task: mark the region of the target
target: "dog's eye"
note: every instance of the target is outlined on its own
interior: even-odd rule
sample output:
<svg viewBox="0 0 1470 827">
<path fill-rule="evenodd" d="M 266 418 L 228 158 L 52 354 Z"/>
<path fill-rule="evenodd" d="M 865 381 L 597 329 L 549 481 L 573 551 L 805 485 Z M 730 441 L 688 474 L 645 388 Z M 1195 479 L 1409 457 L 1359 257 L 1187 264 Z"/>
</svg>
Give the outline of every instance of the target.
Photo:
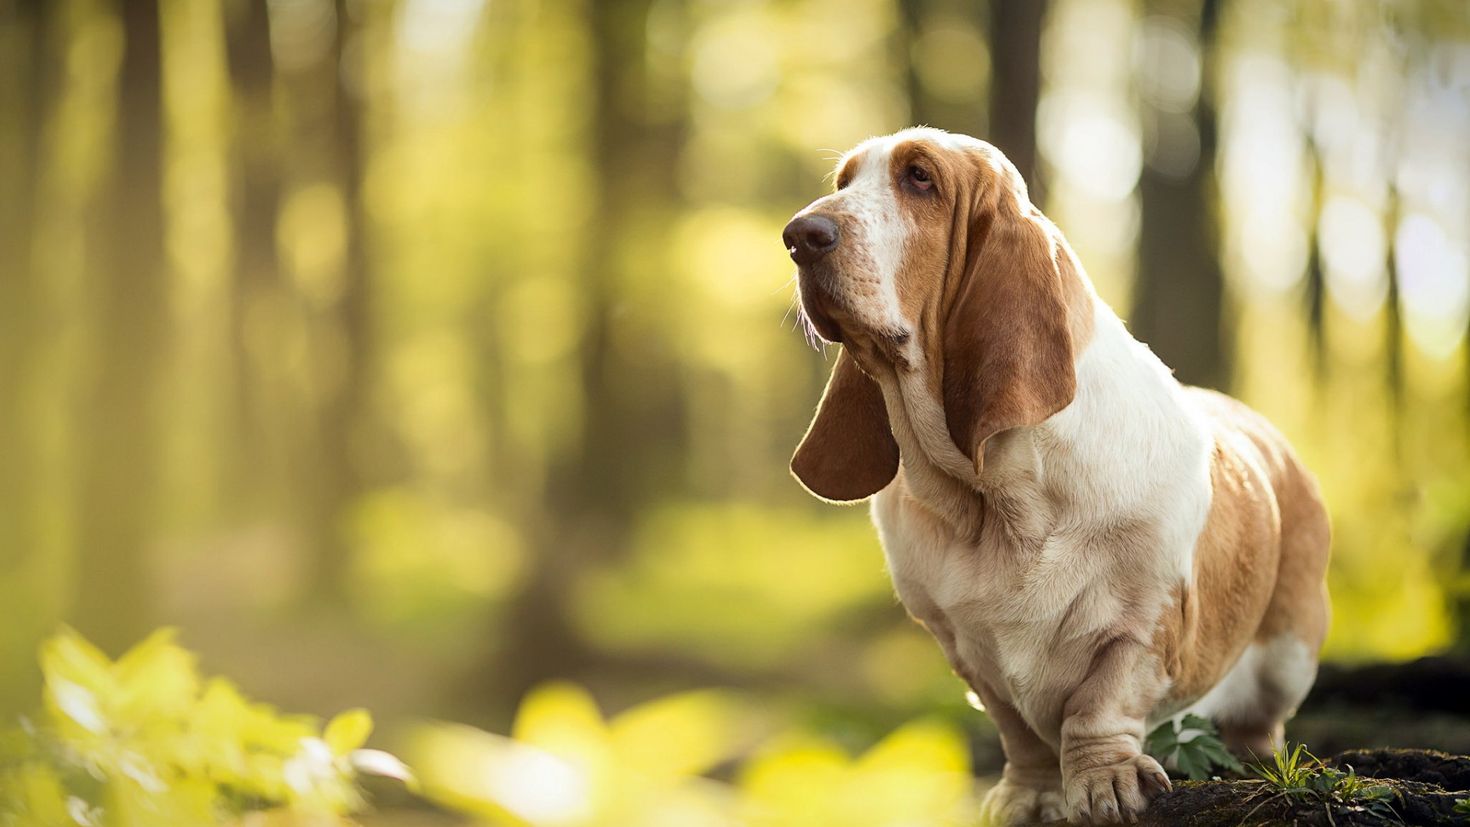
<svg viewBox="0 0 1470 827">
<path fill-rule="evenodd" d="M 915 189 L 922 192 L 930 190 L 933 186 L 933 181 L 928 171 L 917 165 L 912 165 L 907 169 L 906 178 L 907 183 Z"/>
</svg>

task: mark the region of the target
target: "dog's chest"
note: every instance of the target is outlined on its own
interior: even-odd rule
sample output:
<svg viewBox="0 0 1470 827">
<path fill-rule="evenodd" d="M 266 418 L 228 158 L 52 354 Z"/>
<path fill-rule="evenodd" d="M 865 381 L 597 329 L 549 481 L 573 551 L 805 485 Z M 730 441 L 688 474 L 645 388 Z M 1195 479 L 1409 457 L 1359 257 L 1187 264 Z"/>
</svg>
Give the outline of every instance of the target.
<svg viewBox="0 0 1470 827">
<path fill-rule="evenodd" d="M 898 497 L 879 496 L 873 506 L 890 572 L 898 595 L 909 612 L 933 633 L 958 673 L 972 683 L 981 679 L 1035 723 L 1051 717 L 1053 709 L 1082 675 L 1072 667 L 1090 661 L 1080 654 L 1092 648 L 1095 636 L 1116 622 L 1125 607 L 1101 584 L 1107 582 L 1106 572 L 1095 571 L 1084 556 L 1072 554 L 1064 540 L 1040 541 L 1029 547 L 1018 547 L 995 535 L 972 540 L 957 537 L 922 511 L 901 505 Z M 1069 649 L 1078 650 L 1078 658 L 1066 655 Z"/>
</svg>

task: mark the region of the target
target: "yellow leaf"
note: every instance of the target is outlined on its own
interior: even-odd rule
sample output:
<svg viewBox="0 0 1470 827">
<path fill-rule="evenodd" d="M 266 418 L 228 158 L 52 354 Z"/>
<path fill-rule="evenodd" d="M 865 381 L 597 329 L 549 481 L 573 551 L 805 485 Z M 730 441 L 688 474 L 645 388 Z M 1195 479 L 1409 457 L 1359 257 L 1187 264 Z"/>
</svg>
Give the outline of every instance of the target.
<svg viewBox="0 0 1470 827">
<path fill-rule="evenodd" d="M 678 694 L 639 705 L 617 716 L 610 725 L 614 753 L 618 761 L 646 774 L 666 778 L 702 773 L 721 761 L 731 757 L 747 744 L 745 732 L 749 730 L 747 710 L 732 694 L 712 690 Z"/>
<path fill-rule="evenodd" d="M 851 823 L 891 824 L 896 823 L 919 823 L 938 826 L 958 824 L 970 809 L 973 784 L 969 771 L 968 752 L 962 736 L 951 727 L 933 721 L 919 721 L 901 727 L 867 752 L 858 762 L 850 793 L 844 800 L 855 808 Z"/>
<path fill-rule="evenodd" d="M 49 711 L 60 720 L 73 720 L 92 731 L 92 726 L 86 721 L 77 719 L 78 713 L 85 719 L 87 713 L 79 713 L 76 706 L 77 698 L 84 695 L 92 699 L 91 704 L 100 711 L 95 699 L 110 696 L 115 692 L 117 683 L 111 663 L 103 653 L 71 629 L 66 627 L 43 644 L 40 651 L 40 663 L 46 683 L 46 700 Z M 64 697 L 56 698 L 58 687 Z"/>
<path fill-rule="evenodd" d="M 323 738 L 335 755 L 345 755 L 361 747 L 367 740 L 373 729 L 373 723 L 370 715 L 365 709 L 357 708 L 342 713 L 333 718 L 326 726 Z"/>
<path fill-rule="evenodd" d="M 754 827 L 803 827 L 807 825 L 837 824 L 835 808 L 839 806 L 845 780 L 851 776 L 851 761 L 841 749 L 828 741 L 798 736 L 785 739 L 774 744 L 744 766 L 739 781 L 747 812 L 747 822 Z"/>
<path fill-rule="evenodd" d="M 129 717 L 161 714 L 170 716 L 181 714 L 199 697 L 200 681 L 194 655 L 175 643 L 176 631 L 170 628 L 158 629 L 122 656 L 113 667 L 119 686 L 117 701 L 120 710 Z"/>
<path fill-rule="evenodd" d="M 405 747 L 408 758 L 414 763 L 425 796 L 461 811 L 492 819 L 494 823 L 541 827 L 586 824 L 596 811 L 592 780 L 585 770 L 545 750 L 463 725 L 438 724 L 419 728 Z"/>
<path fill-rule="evenodd" d="M 606 754 L 608 732 L 600 711 L 591 695 L 584 689 L 569 683 L 550 683 L 533 689 L 520 704 L 513 730 L 514 739 L 572 760 L 598 762 Z"/>
<path fill-rule="evenodd" d="M 75 827 L 76 823 L 69 815 L 67 794 L 55 769 L 39 764 L 27 764 L 18 766 L 0 775 L 0 823 L 8 823 L 5 818 L 14 814 L 24 819 L 13 823 L 36 827 Z"/>
<path fill-rule="evenodd" d="M 870 749 L 858 762 L 861 770 L 943 772 L 969 772 L 969 753 L 963 737 L 951 727 L 932 721 L 916 721 L 899 728 Z"/>
</svg>

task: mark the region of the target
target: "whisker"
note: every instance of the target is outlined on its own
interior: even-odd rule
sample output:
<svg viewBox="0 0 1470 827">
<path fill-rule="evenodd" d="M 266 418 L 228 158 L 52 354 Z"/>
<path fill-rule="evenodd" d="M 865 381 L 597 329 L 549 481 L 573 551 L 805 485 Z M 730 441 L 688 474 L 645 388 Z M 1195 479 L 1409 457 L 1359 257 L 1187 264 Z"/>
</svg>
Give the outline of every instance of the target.
<svg viewBox="0 0 1470 827">
<path fill-rule="evenodd" d="M 770 295 L 787 288 L 797 281 L 798 275 L 793 275 L 788 281 L 770 291 Z"/>
<path fill-rule="evenodd" d="M 816 330 L 814 325 L 806 313 L 804 306 L 798 305 L 798 311 L 797 320 L 802 328 L 803 333 L 808 345 L 825 356 L 825 351 L 822 345 L 822 341 Z"/>
</svg>

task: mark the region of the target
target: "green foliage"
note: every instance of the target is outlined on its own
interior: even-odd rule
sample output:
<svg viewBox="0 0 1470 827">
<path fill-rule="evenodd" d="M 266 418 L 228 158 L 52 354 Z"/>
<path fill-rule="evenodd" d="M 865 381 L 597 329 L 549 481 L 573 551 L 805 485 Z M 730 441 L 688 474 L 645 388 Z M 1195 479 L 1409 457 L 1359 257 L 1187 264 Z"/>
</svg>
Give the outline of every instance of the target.
<svg viewBox="0 0 1470 827">
<path fill-rule="evenodd" d="M 1285 796 L 1315 800 L 1330 812 L 1333 807 L 1362 807 L 1386 819 L 1399 820 L 1391 805 L 1398 797 L 1391 785 L 1360 776 L 1350 767 L 1345 771 L 1325 765 L 1300 743 L 1292 747 L 1282 746 L 1273 753 L 1270 765 L 1262 764 L 1256 768 L 1257 774 L 1273 789 L 1274 797 Z"/>
<path fill-rule="evenodd" d="M 345 712 L 324 725 L 311 716 L 287 715 L 245 698 L 231 683 L 220 678 L 202 679 L 192 654 L 174 643 L 172 630 L 158 631 L 114 662 L 72 630 L 64 629 L 41 646 L 40 660 L 45 684 L 40 712 L 0 735 L 0 825 L 7 827 L 172 827 L 192 827 L 229 821 L 251 811 L 272 810 L 329 823 L 364 804 L 356 781 L 360 772 L 409 779 L 404 766 L 386 753 L 362 749 L 373 727 L 369 714 L 361 709 Z"/>
<path fill-rule="evenodd" d="M 1470 798 L 1466 798 L 1464 799 L 1458 799 L 1455 803 L 1453 811 L 1458 814 L 1470 815 Z"/>
<path fill-rule="evenodd" d="M 1215 726 L 1208 720 L 1195 715 L 1186 715 L 1178 722 L 1168 721 L 1156 728 L 1146 739 L 1145 751 L 1167 766 L 1171 766 L 1191 780 L 1207 780 L 1222 770 L 1238 773 L 1244 773 L 1244 767 L 1225 747 Z"/>
<path fill-rule="evenodd" d="M 1305 749 L 1305 745 L 1299 743 L 1289 752 L 1284 744 L 1272 754 L 1272 766 L 1260 765 L 1257 769 L 1258 774 L 1271 785 L 1285 791 L 1289 791 L 1306 789 L 1307 783 L 1314 773 L 1314 765 L 1320 766 L 1318 759 Z"/>
</svg>

